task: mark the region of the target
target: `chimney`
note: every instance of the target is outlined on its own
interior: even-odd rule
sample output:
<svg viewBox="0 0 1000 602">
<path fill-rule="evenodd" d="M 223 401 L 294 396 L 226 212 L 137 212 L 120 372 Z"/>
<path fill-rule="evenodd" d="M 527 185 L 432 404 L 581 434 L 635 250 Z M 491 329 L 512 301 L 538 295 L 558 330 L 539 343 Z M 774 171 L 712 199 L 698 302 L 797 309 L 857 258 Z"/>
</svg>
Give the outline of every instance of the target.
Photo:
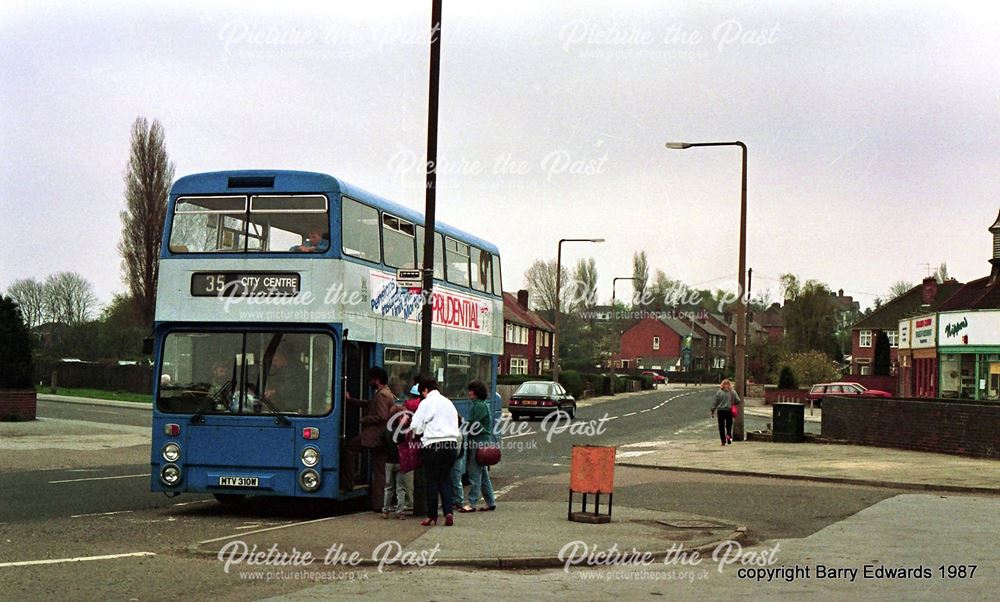
<svg viewBox="0 0 1000 602">
<path fill-rule="evenodd" d="M 988 230 L 993 234 L 993 256 L 990 261 L 992 268 L 989 282 L 989 286 L 993 286 L 1000 277 L 1000 214 L 992 226 Z"/>
<path fill-rule="evenodd" d="M 933 302 L 937 295 L 938 289 L 938 284 L 936 278 L 932 276 L 930 276 L 923 279 L 922 286 L 922 295 L 923 305 L 929 305 Z"/>
<path fill-rule="evenodd" d="M 843 297 L 844 295 L 844 291 L 843 289 L 839 289 L 837 295 L 839 297 Z"/>
<path fill-rule="evenodd" d="M 529 308 L 529 294 L 527 290 L 522 289 L 517 291 L 517 297 L 518 305 L 527 311 Z"/>
</svg>

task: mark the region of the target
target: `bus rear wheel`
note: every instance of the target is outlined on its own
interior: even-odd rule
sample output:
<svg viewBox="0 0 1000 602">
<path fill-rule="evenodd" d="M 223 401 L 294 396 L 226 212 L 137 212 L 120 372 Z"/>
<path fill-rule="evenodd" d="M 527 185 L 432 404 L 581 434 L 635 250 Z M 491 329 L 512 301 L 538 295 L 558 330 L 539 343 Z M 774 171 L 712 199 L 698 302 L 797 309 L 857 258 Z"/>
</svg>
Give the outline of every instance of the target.
<svg viewBox="0 0 1000 602">
<path fill-rule="evenodd" d="M 213 495 L 219 503 L 229 506 L 240 504 L 244 500 L 246 496 L 241 494 L 226 494 L 217 493 Z"/>
</svg>

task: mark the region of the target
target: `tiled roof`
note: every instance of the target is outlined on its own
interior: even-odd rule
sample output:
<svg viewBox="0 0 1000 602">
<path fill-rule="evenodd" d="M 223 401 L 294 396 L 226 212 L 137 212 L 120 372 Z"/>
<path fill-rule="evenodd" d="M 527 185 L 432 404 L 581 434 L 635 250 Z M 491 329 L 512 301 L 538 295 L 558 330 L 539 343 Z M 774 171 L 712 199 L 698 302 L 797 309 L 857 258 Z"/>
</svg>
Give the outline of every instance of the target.
<svg viewBox="0 0 1000 602">
<path fill-rule="evenodd" d="M 704 338 L 696 332 L 692 332 L 692 328 L 689 323 L 681 322 L 683 321 L 670 317 L 661 317 L 660 321 L 676 332 L 678 335 L 685 336 L 691 335 L 694 340 L 701 339 Z"/>
<path fill-rule="evenodd" d="M 1000 278 L 990 286 L 991 277 L 987 276 L 970 282 L 961 287 L 955 294 L 939 307 L 937 311 L 946 311 L 972 309 L 1000 309 Z"/>
<path fill-rule="evenodd" d="M 961 283 L 954 281 L 947 281 L 937 285 L 937 294 L 935 300 L 930 303 L 929 307 L 923 306 L 923 284 L 918 284 L 902 295 L 893 299 L 865 318 L 853 325 L 852 329 L 873 329 L 896 330 L 898 326 L 899 320 L 909 316 L 930 311 L 939 311 L 942 305 L 950 301 L 951 297 L 963 287 Z"/>
<path fill-rule="evenodd" d="M 516 295 L 504 291 L 503 296 L 503 312 L 504 320 L 544 331 L 555 332 L 555 326 L 533 311 L 524 309 L 518 302 Z"/>
</svg>

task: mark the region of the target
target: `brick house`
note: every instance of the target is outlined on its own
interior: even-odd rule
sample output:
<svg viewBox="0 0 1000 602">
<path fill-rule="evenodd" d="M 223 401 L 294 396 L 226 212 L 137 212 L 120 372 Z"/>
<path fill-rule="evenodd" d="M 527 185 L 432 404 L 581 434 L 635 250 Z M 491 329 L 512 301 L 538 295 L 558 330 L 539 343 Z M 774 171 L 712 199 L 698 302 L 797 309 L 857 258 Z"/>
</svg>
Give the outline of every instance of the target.
<svg viewBox="0 0 1000 602">
<path fill-rule="evenodd" d="M 507 292 L 503 292 L 504 346 L 504 354 L 499 370 L 499 374 L 538 375 L 551 369 L 553 336 L 555 331 L 554 325 L 529 308 L 528 290 L 519 290 L 516 296 Z"/>
<path fill-rule="evenodd" d="M 927 277 L 921 284 L 914 287 L 902 295 L 890 301 L 853 325 L 851 337 L 852 350 L 851 359 L 851 375 L 869 375 L 873 374 L 878 335 L 883 332 L 887 335 L 890 355 L 890 364 L 893 375 L 898 364 L 898 328 L 901 319 L 922 313 L 935 312 L 964 285 L 952 279 L 939 284 L 934 277 Z"/>
<path fill-rule="evenodd" d="M 619 351 L 613 355 L 616 370 L 657 369 L 667 371 L 676 370 L 680 360 L 683 337 L 690 333 L 690 328 L 682 326 L 678 320 L 669 319 L 645 318 L 634 322 L 623 331 L 619 340 Z M 700 337 L 696 336 L 695 345 Z"/>
</svg>

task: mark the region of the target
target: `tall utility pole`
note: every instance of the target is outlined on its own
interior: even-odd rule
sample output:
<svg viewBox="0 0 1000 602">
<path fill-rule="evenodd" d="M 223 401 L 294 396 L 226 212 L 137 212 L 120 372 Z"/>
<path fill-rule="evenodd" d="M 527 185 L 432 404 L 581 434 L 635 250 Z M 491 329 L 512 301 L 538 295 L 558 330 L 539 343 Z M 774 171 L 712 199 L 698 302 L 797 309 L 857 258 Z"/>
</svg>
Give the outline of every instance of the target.
<svg viewBox="0 0 1000 602">
<path fill-rule="evenodd" d="M 747 306 L 745 301 L 746 281 L 746 230 L 747 208 L 747 146 L 739 140 L 730 142 L 709 142 L 703 143 L 671 142 L 665 143 L 668 149 L 682 150 L 694 147 L 715 146 L 739 146 L 742 151 L 740 224 L 738 268 L 739 287 L 737 304 L 735 345 L 736 365 L 735 369 L 736 389 L 738 395 L 743 399 L 746 394 L 745 379 L 746 360 Z M 734 440 L 744 440 L 744 413 L 740 412 L 734 422 Z"/>
<path fill-rule="evenodd" d="M 559 346 L 560 324 L 561 300 L 560 294 L 561 282 L 561 247 L 564 242 L 587 242 L 600 243 L 604 242 L 604 238 L 598 239 L 560 239 L 557 246 L 556 282 L 555 289 L 555 299 L 556 305 L 554 318 L 553 355 L 552 380 L 557 383 L 559 382 L 560 367 L 559 360 Z"/>
<path fill-rule="evenodd" d="M 611 394 L 614 395 L 617 387 L 617 380 L 615 368 L 614 349 L 620 349 L 620 334 L 618 330 L 616 318 L 617 311 L 616 304 L 616 297 L 615 286 L 618 280 L 634 281 L 635 277 L 614 277 L 612 283 L 612 309 L 611 322 L 613 347 L 611 359 Z"/>
<path fill-rule="evenodd" d="M 435 239 L 436 169 L 439 94 L 440 55 L 442 0 L 432 0 L 428 119 L 427 146 L 426 156 L 427 160 L 423 262 L 423 281 L 422 292 L 424 301 L 422 309 L 421 332 L 420 373 L 423 379 L 433 376 L 431 369 L 431 345 L 433 318 L 434 243 Z"/>
</svg>

